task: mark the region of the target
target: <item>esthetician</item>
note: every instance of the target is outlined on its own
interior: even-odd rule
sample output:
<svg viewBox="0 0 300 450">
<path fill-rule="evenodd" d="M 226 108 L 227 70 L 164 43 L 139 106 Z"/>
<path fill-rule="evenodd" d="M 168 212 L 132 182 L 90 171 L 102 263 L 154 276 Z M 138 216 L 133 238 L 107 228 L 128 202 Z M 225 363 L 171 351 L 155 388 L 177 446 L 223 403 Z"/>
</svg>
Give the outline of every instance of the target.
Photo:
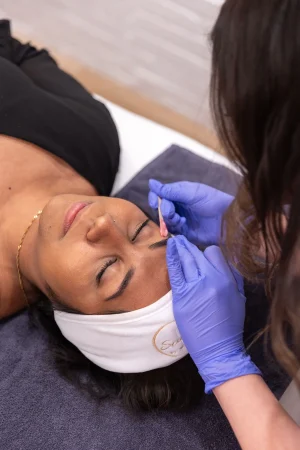
<svg viewBox="0 0 300 450">
<path fill-rule="evenodd" d="M 286 413 L 263 381 L 259 371 L 247 354 L 242 341 L 245 315 L 245 301 L 241 280 L 235 272 L 229 269 L 234 266 L 245 276 L 256 281 L 263 278 L 271 301 L 269 330 L 275 355 L 288 373 L 300 383 L 299 371 L 300 367 L 300 0 L 226 0 L 211 35 L 212 57 L 211 100 L 216 127 L 223 147 L 229 156 L 240 168 L 244 177 L 236 199 L 204 185 L 184 182 L 164 186 L 155 180 L 150 181 L 149 202 L 152 207 L 157 207 L 157 196 L 163 198 L 161 208 L 169 231 L 180 235 L 168 241 L 167 260 L 173 295 L 174 314 L 184 342 L 206 384 L 206 392 L 213 392 L 219 402 L 244 450 L 295 450 L 300 448 L 300 429 Z M 188 241 L 207 247 L 204 253 Z"/>
</svg>

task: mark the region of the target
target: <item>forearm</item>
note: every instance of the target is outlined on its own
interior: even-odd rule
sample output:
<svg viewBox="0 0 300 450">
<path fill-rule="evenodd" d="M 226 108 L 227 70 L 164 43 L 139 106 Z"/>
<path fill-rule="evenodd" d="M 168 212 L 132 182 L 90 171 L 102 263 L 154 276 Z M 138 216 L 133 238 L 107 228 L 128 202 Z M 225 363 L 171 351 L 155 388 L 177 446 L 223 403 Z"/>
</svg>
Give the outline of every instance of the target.
<svg viewBox="0 0 300 450">
<path fill-rule="evenodd" d="M 237 438 L 243 450 L 295 450 L 300 448 L 300 429 L 283 409 L 266 385 L 260 376 L 254 375 L 249 375 L 230 380 L 214 389 L 214 393 L 230 423 Z"/>
</svg>

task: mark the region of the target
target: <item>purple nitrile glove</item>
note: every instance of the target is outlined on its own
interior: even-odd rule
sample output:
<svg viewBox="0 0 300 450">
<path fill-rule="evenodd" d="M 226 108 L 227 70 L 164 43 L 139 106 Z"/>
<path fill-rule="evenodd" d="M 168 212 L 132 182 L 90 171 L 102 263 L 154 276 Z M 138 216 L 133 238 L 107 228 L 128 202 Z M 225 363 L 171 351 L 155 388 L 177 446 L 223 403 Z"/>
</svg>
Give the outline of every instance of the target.
<svg viewBox="0 0 300 450">
<path fill-rule="evenodd" d="M 204 184 L 189 182 L 179 182 L 167 184 L 163 184 L 156 180 L 149 180 L 149 186 L 150 190 L 148 199 L 150 206 L 154 209 L 158 209 L 158 196 L 162 199 L 161 210 L 169 232 L 173 234 L 182 234 L 186 236 L 188 240 L 198 245 L 206 246 L 220 243 L 222 222 L 222 218 L 224 213 L 232 202 L 234 197 Z"/>
<path fill-rule="evenodd" d="M 245 298 L 243 288 L 243 279 L 238 273 L 233 274 L 220 248 L 216 246 L 209 247 L 203 252 L 185 239 L 184 235 L 169 239 L 167 246 L 167 262 L 173 297 L 173 306 L 175 319 L 183 340 L 205 383 L 205 390 L 207 394 L 216 387 L 231 379 L 250 374 L 260 374 L 260 372 L 245 351 L 243 340 L 243 334 L 245 315 Z"/>
</svg>

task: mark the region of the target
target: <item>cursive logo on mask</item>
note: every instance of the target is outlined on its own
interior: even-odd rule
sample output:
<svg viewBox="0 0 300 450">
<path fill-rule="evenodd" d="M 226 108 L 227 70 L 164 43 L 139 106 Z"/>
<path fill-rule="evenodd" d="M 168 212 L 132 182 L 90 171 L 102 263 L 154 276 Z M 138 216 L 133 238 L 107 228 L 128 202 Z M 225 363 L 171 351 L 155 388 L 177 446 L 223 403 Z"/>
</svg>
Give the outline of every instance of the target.
<svg viewBox="0 0 300 450">
<path fill-rule="evenodd" d="M 154 346 L 156 350 L 163 354 L 167 356 L 174 357 L 180 356 L 181 354 L 186 353 L 186 350 L 175 321 L 171 321 L 173 322 L 168 323 L 160 328 L 155 334 L 152 341 Z"/>
</svg>

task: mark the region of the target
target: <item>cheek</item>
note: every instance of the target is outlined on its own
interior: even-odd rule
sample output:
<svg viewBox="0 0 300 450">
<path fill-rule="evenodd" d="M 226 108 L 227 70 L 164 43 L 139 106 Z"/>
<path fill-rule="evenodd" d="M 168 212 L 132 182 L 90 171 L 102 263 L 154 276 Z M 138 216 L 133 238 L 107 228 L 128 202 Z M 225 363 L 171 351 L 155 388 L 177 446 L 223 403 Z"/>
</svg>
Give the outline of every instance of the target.
<svg viewBox="0 0 300 450">
<path fill-rule="evenodd" d="M 169 285 L 169 279 L 166 261 L 165 258 L 159 258 L 156 262 L 155 264 L 151 264 L 148 268 L 146 273 L 147 275 L 147 285 L 149 281 L 149 283 L 153 283 L 153 288 L 155 291 L 157 285 L 164 283 L 164 284 Z M 146 279 L 146 274 L 145 277 Z"/>
<path fill-rule="evenodd" d="M 39 255 L 39 267 L 40 265 L 42 279 L 52 287 L 62 297 L 75 294 L 85 287 L 87 283 L 87 278 L 88 256 L 87 252 L 84 248 L 77 245 L 69 246 L 65 248 L 62 246 L 48 245 L 44 245 L 40 248 Z"/>
</svg>

